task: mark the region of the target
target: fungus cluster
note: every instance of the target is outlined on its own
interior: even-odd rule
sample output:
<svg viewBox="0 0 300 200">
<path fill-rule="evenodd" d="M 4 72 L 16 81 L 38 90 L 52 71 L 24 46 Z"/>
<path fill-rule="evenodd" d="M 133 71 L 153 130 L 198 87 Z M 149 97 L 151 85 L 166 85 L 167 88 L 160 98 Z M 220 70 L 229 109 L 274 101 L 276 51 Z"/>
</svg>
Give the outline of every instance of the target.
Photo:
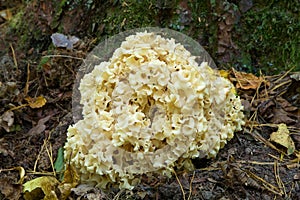
<svg viewBox="0 0 300 200">
<path fill-rule="evenodd" d="M 227 80 L 221 77 L 204 62 L 199 65 L 191 54 L 180 44 L 173 39 L 167 39 L 155 33 L 140 32 L 130 36 L 115 51 L 109 61 L 96 65 L 93 70 L 82 78 L 79 89 L 81 94 L 81 103 L 83 107 L 83 119 L 79 121 L 68 129 L 67 143 L 65 145 L 65 157 L 77 170 L 81 177 L 81 182 L 90 183 L 105 188 L 108 184 L 117 185 L 121 188 L 132 188 L 139 180 L 141 174 L 155 173 L 170 174 L 174 167 L 192 169 L 190 159 L 198 157 L 215 157 L 218 152 L 233 135 L 235 130 L 240 130 L 244 122 L 241 102 L 234 92 L 234 86 Z"/>
</svg>

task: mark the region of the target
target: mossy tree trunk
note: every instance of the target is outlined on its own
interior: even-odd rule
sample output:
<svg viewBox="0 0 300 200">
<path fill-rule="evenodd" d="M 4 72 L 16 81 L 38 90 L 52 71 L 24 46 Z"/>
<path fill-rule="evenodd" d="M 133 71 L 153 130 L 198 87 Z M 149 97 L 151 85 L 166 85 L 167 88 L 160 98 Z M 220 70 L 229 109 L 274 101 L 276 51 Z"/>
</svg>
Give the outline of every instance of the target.
<svg viewBox="0 0 300 200">
<path fill-rule="evenodd" d="M 30 0 L 23 3 L 19 13 L 15 14 L 6 29 L 6 39 L 0 47 L 14 45 L 18 57 L 37 60 L 40 55 L 51 47 L 51 34 L 58 32 L 68 35 L 73 35 L 82 38 L 96 39 L 96 43 L 105 38 L 128 29 L 153 26 L 167 27 L 184 33 L 199 41 L 211 55 L 220 68 L 226 68 L 235 67 L 247 71 L 257 72 L 262 71 L 270 74 L 295 67 L 296 70 L 300 70 L 300 52 L 299 47 L 300 39 L 300 17 L 299 13 L 300 4 L 298 0 L 284 2 L 280 1 L 266 2 L 262 1 L 256 2 L 249 0 L 244 0 L 232 2 L 226 0 L 208 1 L 194 1 L 178 0 L 162 1 L 152 0 L 144 1 L 130 0 L 126 1 L 116 0 L 77 0 L 73 1 L 65 0 L 56 0 L 48 1 Z"/>
</svg>

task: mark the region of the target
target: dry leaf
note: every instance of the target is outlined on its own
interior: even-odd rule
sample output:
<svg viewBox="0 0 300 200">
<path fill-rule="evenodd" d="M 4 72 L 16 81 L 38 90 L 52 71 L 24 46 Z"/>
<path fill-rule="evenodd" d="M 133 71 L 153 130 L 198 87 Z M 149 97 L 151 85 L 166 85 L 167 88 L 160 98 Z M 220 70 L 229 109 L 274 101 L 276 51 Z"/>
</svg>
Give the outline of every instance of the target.
<svg viewBox="0 0 300 200">
<path fill-rule="evenodd" d="M 11 171 L 18 170 L 20 178 L 18 182 L 16 183 L 13 181 L 7 178 L 7 177 L 0 179 L 0 194 L 2 193 L 5 197 L 6 198 L 1 198 L 1 195 L 0 197 L 1 199 L 5 199 L 16 200 L 20 199 L 21 194 L 22 190 L 22 185 L 25 175 L 25 171 L 23 167 L 19 166 L 20 167 L 15 167 L 8 169 L 4 169 L 0 170 L 0 172 L 7 171 Z"/>
<path fill-rule="evenodd" d="M 74 188 L 70 190 L 78 196 L 78 199 L 84 199 L 88 200 L 101 199 L 107 199 L 105 195 L 101 190 L 102 189 L 97 188 L 87 184 L 81 184 Z"/>
<path fill-rule="evenodd" d="M 46 125 L 44 124 L 53 116 L 51 115 L 48 116 L 39 120 L 37 125 L 32 128 L 28 131 L 28 135 L 32 135 L 36 134 L 36 135 L 41 133 L 46 129 Z"/>
<path fill-rule="evenodd" d="M 271 123 L 276 124 L 284 123 L 287 124 L 293 124 L 297 122 L 297 120 L 292 118 L 294 118 L 294 117 L 291 113 L 287 112 L 281 108 L 275 108 L 275 106 L 272 110 L 272 119 L 270 121 Z"/>
<path fill-rule="evenodd" d="M 300 72 L 295 72 L 291 74 L 290 77 L 295 80 L 298 81 L 300 81 Z"/>
<path fill-rule="evenodd" d="M 27 200 L 37 199 L 50 200 L 58 200 L 58 198 L 55 192 L 55 190 L 57 186 L 59 183 L 56 178 L 49 176 L 44 176 L 29 181 L 27 182 L 23 185 L 24 187 L 23 191 L 24 193 L 24 199 Z"/>
<path fill-rule="evenodd" d="M 271 100 L 260 99 L 256 99 L 255 101 L 254 99 L 254 104 L 258 109 L 261 114 L 263 114 L 263 115 L 268 113 L 267 111 L 271 110 L 272 108 L 275 104 L 275 102 Z M 269 115 L 268 117 L 270 118 Z"/>
<path fill-rule="evenodd" d="M 278 125 L 278 130 L 270 135 L 270 140 L 287 148 L 287 154 L 290 155 L 294 153 L 295 149 L 295 145 L 293 141 L 290 136 L 289 129 L 288 131 L 287 125 L 282 123 Z"/>
<path fill-rule="evenodd" d="M 1 155 L 5 156 L 3 157 L 10 156 L 14 159 L 15 154 L 11 149 L 7 143 L 8 142 L 4 142 L 5 140 L 3 136 L 1 139 L 0 137 L 0 155 Z"/>
<path fill-rule="evenodd" d="M 295 159 L 291 160 L 291 161 L 288 165 L 287 163 L 287 168 L 290 169 L 299 168 L 300 166 L 299 161 L 300 163 L 300 152 L 296 150 L 295 150 L 294 154 L 296 157 Z"/>
<path fill-rule="evenodd" d="M 79 176 L 74 168 L 70 165 L 66 165 L 66 169 L 64 173 L 64 178 L 62 182 L 58 187 L 61 193 L 61 199 L 67 199 L 67 198 L 70 194 L 71 193 L 71 189 L 76 187 L 78 184 L 80 179 Z"/>
<path fill-rule="evenodd" d="M 3 114 L 0 116 L 0 130 L 1 128 L 1 127 L 5 129 L 7 131 L 5 132 L 10 132 L 10 127 L 13 125 L 14 121 L 14 114 L 13 112 L 9 110 L 10 111 L 7 111 Z"/>
<path fill-rule="evenodd" d="M 284 110 L 288 112 L 292 112 L 298 110 L 298 107 L 292 105 L 290 102 L 283 98 L 282 97 L 278 97 L 277 99 L 276 97 L 277 104 L 281 104 L 280 105 Z"/>
<path fill-rule="evenodd" d="M 39 108 L 45 105 L 47 101 L 43 96 L 40 96 L 35 98 L 27 97 L 25 99 L 30 107 L 33 108 Z"/>
<path fill-rule="evenodd" d="M 72 189 L 71 191 L 72 191 L 78 196 L 82 196 L 88 193 L 88 192 L 93 190 L 94 188 L 93 186 L 86 184 L 81 184 L 79 185 L 75 188 Z"/>
<path fill-rule="evenodd" d="M 12 18 L 12 14 L 10 10 L 11 9 L 4 9 L 6 10 L 1 10 L 0 12 L 0 16 L 4 18 L 4 19 L 8 21 L 9 20 Z"/>
<path fill-rule="evenodd" d="M 293 178 L 295 182 L 296 181 L 299 181 L 300 179 L 300 173 L 296 174 L 295 174 Z"/>
<path fill-rule="evenodd" d="M 254 75 L 251 73 L 240 72 L 234 71 L 234 74 L 237 82 L 236 87 L 239 88 L 246 90 L 251 89 L 258 89 L 256 88 L 260 87 L 261 83 L 265 82 L 266 81 L 262 78 L 264 77 L 258 77 Z"/>
</svg>

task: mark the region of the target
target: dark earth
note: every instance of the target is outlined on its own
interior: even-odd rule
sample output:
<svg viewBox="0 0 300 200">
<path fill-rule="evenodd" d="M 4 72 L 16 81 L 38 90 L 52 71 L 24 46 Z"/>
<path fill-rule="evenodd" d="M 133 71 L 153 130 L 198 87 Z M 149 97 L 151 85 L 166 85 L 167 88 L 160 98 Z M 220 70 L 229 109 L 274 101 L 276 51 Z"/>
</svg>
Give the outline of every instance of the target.
<svg viewBox="0 0 300 200">
<path fill-rule="evenodd" d="M 292 200 L 300 199 L 300 92 L 299 19 L 300 1 L 292 1 L 285 3 L 278 1 L 267 2 L 246 0 L 236 1 L 203 1 L 196 3 L 185 1 L 124 1 L 114 0 L 106 1 L 94 0 L 59 1 L 55 0 L 47 1 L 30 0 L 26 1 L 8 1 L 0 0 L 0 199 L 23 199 L 23 184 L 37 177 L 54 176 L 62 182 L 61 175 L 54 164 L 59 157 L 58 153 L 66 141 L 67 128 L 73 123 L 72 112 L 72 90 L 77 71 L 87 54 L 100 42 L 116 33 L 134 28 L 153 26 L 169 28 L 186 34 L 200 43 L 210 54 L 223 74 L 236 86 L 237 93 L 243 101 L 246 124 L 220 152 L 215 159 L 194 159 L 196 171 L 188 172 L 179 170 L 170 178 L 161 176 L 155 177 L 144 176 L 141 183 L 132 190 L 120 190 L 114 187 L 106 191 L 94 188 L 73 189 L 66 199 L 198 199 L 205 200 L 214 199 L 223 200 L 246 199 L 252 200 L 261 199 L 267 200 L 277 199 Z M 55 46 L 51 40 L 51 35 L 57 32 L 80 38 L 72 47 Z M 270 140 L 271 133 L 278 131 L 278 124 L 287 124 L 289 146 Z M 65 198 L 58 187 L 53 189 L 59 199 Z M 33 199 L 44 199 L 44 193 L 37 195 Z"/>
</svg>

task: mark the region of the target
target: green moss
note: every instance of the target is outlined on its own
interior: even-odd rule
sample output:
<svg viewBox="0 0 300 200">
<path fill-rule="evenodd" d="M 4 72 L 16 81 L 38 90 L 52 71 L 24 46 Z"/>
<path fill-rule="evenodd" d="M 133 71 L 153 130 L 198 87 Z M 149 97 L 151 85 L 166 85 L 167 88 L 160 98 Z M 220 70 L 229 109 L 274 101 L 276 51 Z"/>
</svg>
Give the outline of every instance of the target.
<svg viewBox="0 0 300 200">
<path fill-rule="evenodd" d="M 60 23 L 60 21 L 59 21 L 64 8 L 66 5 L 67 3 L 68 5 L 68 0 L 63 0 L 59 3 L 55 4 L 56 6 L 56 8 L 54 9 L 56 12 L 54 18 L 54 19 L 51 24 L 50 26 L 52 29 L 57 28 Z"/>
<path fill-rule="evenodd" d="M 300 43 L 300 15 L 299 17 L 300 2 L 296 0 L 290 1 L 275 1 L 272 3 L 265 4 L 261 3 L 256 4 L 251 10 L 243 15 L 241 21 L 241 26 L 236 29 L 240 36 L 237 41 L 242 51 L 242 56 L 239 62 L 251 71 L 257 71 L 259 69 L 268 74 L 277 73 L 284 70 L 288 70 L 293 67 L 299 71 L 300 69 L 300 51 L 299 47 Z M 251 61 L 249 64 L 249 57 Z"/>
<path fill-rule="evenodd" d="M 106 34 L 111 35 L 115 34 L 122 31 L 131 29 L 136 28 L 153 26 L 168 27 L 168 26 L 178 4 L 178 0 L 165 1 L 149 0 L 144 1 L 134 0 L 130 0 L 124 1 L 116 1 L 113 7 L 108 8 L 106 17 L 103 21 L 105 24 L 106 30 Z M 167 14 L 169 16 L 163 16 Z"/>
<path fill-rule="evenodd" d="M 13 17 L 9 22 L 9 27 L 11 27 L 13 29 L 17 29 L 20 25 L 22 21 L 22 18 L 24 14 L 24 13 L 22 10 L 20 11 L 15 15 Z"/>
<path fill-rule="evenodd" d="M 217 13 L 215 5 L 215 1 L 195 1 L 193 2 L 189 2 L 189 7 L 191 10 L 191 22 L 188 28 L 184 30 L 184 34 L 185 33 L 190 36 L 196 40 L 200 42 L 200 43 L 209 53 L 216 62 L 217 54 L 216 56 L 218 39 L 217 36 L 218 28 L 218 24 L 214 22 L 218 21 L 217 20 Z"/>
<path fill-rule="evenodd" d="M 187 1 L 188 6 L 188 15 L 183 5 L 185 1 L 175 0 L 166 1 L 148 0 L 143 1 L 139 0 L 112 0 L 103 2 L 99 0 L 63 0 L 61 1 L 53 1 L 51 5 L 53 10 L 52 23 L 49 25 L 46 18 L 41 17 L 36 11 L 36 7 L 28 6 L 15 15 L 10 22 L 7 34 L 17 36 L 20 49 L 35 48 L 36 52 L 47 50 L 51 42 L 49 37 L 52 32 L 64 32 L 66 27 L 64 23 L 70 19 L 65 16 L 66 12 L 74 16 L 74 28 L 71 29 L 69 34 L 73 34 L 81 38 L 87 36 L 96 38 L 100 41 L 119 32 L 135 28 L 147 27 L 151 26 L 166 27 L 185 33 L 200 43 L 207 50 L 217 64 L 220 56 L 217 54 L 218 40 L 218 23 L 221 19 L 223 13 L 231 9 L 237 12 L 238 8 L 237 4 L 231 3 L 227 0 L 221 1 L 209 0 L 211 1 Z M 300 18 L 299 14 L 300 10 L 300 2 L 297 0 L 285 1 L 273 0 L 272 2 L 268 1 L 258 0 L 248 12 L 242 13 L 239 21 L 231 32 L 233 43 L 238 45 L 238 50 L 234 50 L 230 51 L 230 60 L 232 56 L 232 62 L 227 63 L 230 67 L 234 66 L 246 71 L 257 72 L 261 71 L 267 74 L 271 74 L 290 69 L 292 67 L 299 71 L 300 69 Z"/>
<path fill-rule="evenodd" d="M 211 23 L 218 18 L 213 12 L 216 11 L 212 7 L 210 1 L 202 1 L 188 2 L 188 6 L 189 12 L 188 16 L 184 16 L 186 12 L 179 4 L 181 2 L 177 0 L 166 1 L 148 0 L 144 1 L 134 0 L 123 1 L 116 1 L 114 5 L 107 9 L 105 18 L 103 21 L 105 24 L 105 36 L 110 36 L 125 30 L 136 28 L 153 26 L 166 27 L 186 34 L 187 35 L 200 42 L 214 58 L 217 47 L 217 34 L 218 28 L 217 23 Z"/>
<path fill-rule="evenodd" d="M 21 51 L 25 51 L 25 52 L 30 48 L 35 47 L 39 49 L 41 44 L 41 46 L 46 44 L 40 41 L 44 41 L 44 37 L 45 37 L 42 33 L 42 28 L 38 26 L 37 27 L 37 22 L 35 21 L 36 13 L 32 11 L 33 12 L 29 12 L 30 8 L 31 10 L 34 8 L 30 7 L 21 6 L 23 7 L 20 7 L 18 12 L 13 17 L 10 22 L 6 31 L 6 33 L 8 37 L 12 35 L 16 37 L 18 40 L 18 45 L 16 49 L 16 51 L 20 50 Z"/>
<path fill-rule="evenodd" d="M 24 33 L 26 29 L 26 25 L 27 23 L 23 21 L 25 14 L 23 10 L 25 8 L 21 8 L 13 17 L 10 21 L 8 27 L 6 34 L 9 35 L 17 35 L 19 40 L 17 49 L 18 48 L 22 49 L 27 43 L 26 41 L 28 41 L 28 35 Z"/>
<path fill-rule="evenodd" d="M 50 58 L 48 57 L 42 57 L 40 60 L 40 61 L 37 67 L 37 70 L 41 70 L 43 66 L 43 65 L 47 64 L 50 60 Z"/>
</svg>

